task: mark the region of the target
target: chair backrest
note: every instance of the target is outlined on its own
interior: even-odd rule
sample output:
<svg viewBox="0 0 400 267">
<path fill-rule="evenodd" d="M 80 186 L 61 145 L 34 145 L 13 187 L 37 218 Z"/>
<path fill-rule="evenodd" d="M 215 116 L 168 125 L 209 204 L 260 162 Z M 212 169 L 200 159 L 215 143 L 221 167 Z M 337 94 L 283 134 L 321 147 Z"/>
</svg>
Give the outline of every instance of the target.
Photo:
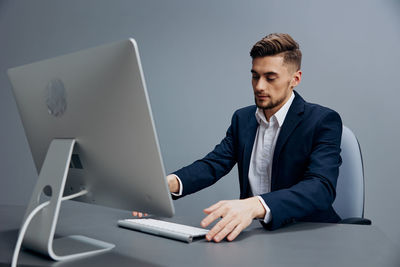
<svg viewBox="0 0 400 267">
<path fill-rule="evenodd" d="M 353 132 L 345 126 L 343 126 L 343 130 L 341 144 L 341 150 L 342 164 L 339 169 L 339 174 L 336 191 L 336 198 L 333 204 L 334 209 L 342 219 L 354 217 L 364 218 L 364 173 L 362 156 L 360 146 Z"/>
</svg>

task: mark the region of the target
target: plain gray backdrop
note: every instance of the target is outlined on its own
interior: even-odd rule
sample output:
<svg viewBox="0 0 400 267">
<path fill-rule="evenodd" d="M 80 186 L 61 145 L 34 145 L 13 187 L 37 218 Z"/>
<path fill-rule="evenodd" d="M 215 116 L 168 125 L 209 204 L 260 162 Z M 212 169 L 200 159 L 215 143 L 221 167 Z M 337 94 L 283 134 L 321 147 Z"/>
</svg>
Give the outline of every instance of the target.
<svg viewBox="0 0 400 267">
<path fill-rule="evenodd" d="M 366 215 L 394 241 L 400 243 L 400 218 L 398 205 L 400 201 L 399 156 L 400 147 L 398 139 L 400 135 L 398 101 L 400 94 L 399 78 L 400 46 L 400 2 L 395 0 L 355 1 L 344 0 L 328 1 L 228 1 L 204 0 L 200 1 L 176 0 L 171 1 L 155 0 L 138 1 L 76 0 L 65 1 L 53 0 L 28 1 L 0 0 L 0 204 L 27 204 L 37 176 L 6 73 L 8 68 L 110 42 L 133 37 L 138 43 L 163 157 L 167 172 L 171 172 L 205 155 L 223 138 L 234 110 L 253 103 L 250 75 L 251 61 L 248 53 L 253 44 L 267 34 L 273 32 L 288 32 L 299 42 L 303 55 L 303 80 L 297 90 L 307 100 L 333 108 L 341 114 L 344 124 L 353 130 L 361 144 L 365 165 L 366 187 Z M 201 213 L 202 209 L 221 199 L 237 198 L 239 193 L 236 168 L 213 187 L 175 202 L 178 213 Z"/>
</svg>

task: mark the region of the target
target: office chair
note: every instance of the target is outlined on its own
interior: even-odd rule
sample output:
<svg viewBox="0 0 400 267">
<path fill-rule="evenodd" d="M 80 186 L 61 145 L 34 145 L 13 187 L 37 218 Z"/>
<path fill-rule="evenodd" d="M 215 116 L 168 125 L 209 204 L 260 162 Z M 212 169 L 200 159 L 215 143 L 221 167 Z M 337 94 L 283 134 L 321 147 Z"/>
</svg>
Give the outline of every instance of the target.
<svg viewBox="0 0 400 267">
<path fill-rule="evenodd" d="M 343 128 L 341 146 L 341 150 L 342 164 L 339 169 L 339 174 L 336 191 L 336 198 L 333 204 L 334 209 L 342 219 L 339 223 L 346 224 L 357 224 L 370 225 L 372 221 L 364 218 L 365 191 L 363 161 L 360 146 L 357 139 L 352 131 L 344 125 Z"/>
</svg>

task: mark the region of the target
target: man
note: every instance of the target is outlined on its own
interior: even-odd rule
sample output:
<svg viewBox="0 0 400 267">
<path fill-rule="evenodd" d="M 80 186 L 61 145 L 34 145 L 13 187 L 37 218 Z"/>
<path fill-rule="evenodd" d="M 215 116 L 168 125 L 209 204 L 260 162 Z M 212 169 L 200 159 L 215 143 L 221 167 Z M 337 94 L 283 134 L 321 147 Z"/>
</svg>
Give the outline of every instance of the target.
<svg viewBox="0 0 400 267">
<path fill-rule="evenodd" d="M 305 102 L 298 93 L 293 90 L 301 81 L 302 76 L 301 65 L 301 52 L 297 43 L 287 34 L 270 34 L 255 44 L 251 50 L 252 64 L 252 83 L 256 105 L 243 108 L 235 112 L 225 137 L 215 149 L 203 158 L 175 172 L 167 177 L 170 190 L 176 198 L 191 194 L 211 185 L 229 172 L 237 162 L 238 166 L 240 189 L 240 200 L 221 201 L 203 210 L 208 216 L 202 220 L 201 226 L 206 227 L 218 218 L 222 218 L 206 235 L 206 240 L 219 242 L 225 238 L 230 241 L 234 240 L 255 218 L 260 219 L 264 227 L 272 230 L 295 221 L 330 222 L 338 222 L 340 218 L 331 206 L 334 200 L 339 167 L 341 163 L 340 148 L 342 125 L 340 116 L 334 111 L 318 105 Z"/>
</svg>

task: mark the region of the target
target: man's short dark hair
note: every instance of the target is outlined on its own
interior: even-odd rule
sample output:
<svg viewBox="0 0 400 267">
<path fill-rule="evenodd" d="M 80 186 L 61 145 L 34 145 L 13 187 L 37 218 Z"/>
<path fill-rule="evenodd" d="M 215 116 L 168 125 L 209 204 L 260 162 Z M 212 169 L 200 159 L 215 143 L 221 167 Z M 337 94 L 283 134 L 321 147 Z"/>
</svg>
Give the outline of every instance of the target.
<svg viewBox="0 0 400 267">
<path fill-rule="evenodd" d="M 291 65 L 295 67 L 295 71 L 300 70 L 301 66 L 301 62 L 302 54 L 299 48 L 299 44 L 288 34 L 282 33 L 273 33 L 266 36 L 256 43 L 252 48 L 250 52 L 250 55 L 253 59 L 261 57 L 277 55 L 282 53 L 283 59 L 283 63 Z"/>
</svg>

